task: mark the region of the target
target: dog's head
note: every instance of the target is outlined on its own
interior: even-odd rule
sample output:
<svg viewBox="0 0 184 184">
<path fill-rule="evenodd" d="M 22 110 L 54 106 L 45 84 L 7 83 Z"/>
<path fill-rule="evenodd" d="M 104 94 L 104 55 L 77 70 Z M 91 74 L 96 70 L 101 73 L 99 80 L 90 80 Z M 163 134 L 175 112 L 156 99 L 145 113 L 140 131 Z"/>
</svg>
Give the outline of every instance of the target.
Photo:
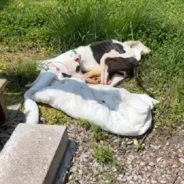
<svg viewBox="0 0 184 184">
<path fill-rule="evenodd" d="M 145 55 L 150 53 L 151 51 L 151 49 L 150 49 L 141 42 L 140 41 L 136 41 L 132 46 L 133 49 L 136 49 L 140 51 L 141 53 L 141 55 Z"/>
<path fill-rule="evenodd" d="M 65 77 L 71 77 L 83 79 L 83 75 L 81 70 L 80 63 L 81 59 L 81 55 L 76 52 L 70 51 L 69 51 L 65 53 L 64 54 L 61 61 L 60 66 L 63 65 L 60 69 L 59 71 L 60 75 L 60 78 Z"/>
</svg>

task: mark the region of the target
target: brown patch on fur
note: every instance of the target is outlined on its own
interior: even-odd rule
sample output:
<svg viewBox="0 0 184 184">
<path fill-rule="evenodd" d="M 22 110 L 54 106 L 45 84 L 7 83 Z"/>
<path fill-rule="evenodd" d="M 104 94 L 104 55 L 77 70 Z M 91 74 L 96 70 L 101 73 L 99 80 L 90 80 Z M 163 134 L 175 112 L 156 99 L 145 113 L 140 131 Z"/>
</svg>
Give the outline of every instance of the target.
<svg viewBox="0 0 184 184">
<path fill-rule="evenodd" d="M 100 80 L 101 72 L 100 70 L 93 70 L 95 71 L 91 71 L 84 74 L 85 81 L 90 84 L 100 84 Z"/>
<path fill-rule="evenodd" d="M 132 78 L 134 77 L 134 73 L 135 69 L 138 65 L 138 63 L 136 59 L 132 57 L 128 58 L 116 57 L 112 58 L 107 58 L 105 59 L 105 63 L 108 67 L 107 73 L 108 71 L 109 75 L 109 79 L 111 79 L 113 75 L 117 73 L 118 74 L 123 75 L 122 71 L 123 72 L 124 72 L 128 78 Z"/>
</svg>

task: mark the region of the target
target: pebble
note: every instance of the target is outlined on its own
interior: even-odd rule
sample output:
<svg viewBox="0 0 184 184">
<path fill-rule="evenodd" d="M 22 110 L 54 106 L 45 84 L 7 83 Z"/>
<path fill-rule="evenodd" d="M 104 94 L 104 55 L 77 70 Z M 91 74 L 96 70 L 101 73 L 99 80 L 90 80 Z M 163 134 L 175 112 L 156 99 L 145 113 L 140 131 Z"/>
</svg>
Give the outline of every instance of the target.
<svg viewBox="0 0 184 184">
<path fill-rule="evenodd" d="M 151 180 L 151 184 L 157 184 L 157 181 L 155 180 Z"/>
<path fill-rule="evenodd" d="M 153 169 L 149 166 L 147 166 L 147 170 L 150 171 Z"/>
<path fill-rule="evenodd" d="M 167 141 L 166 146 L 169 146 L 171 144 L 168 142 Z"/>
<path fill-rule="evenodd" d="M 135 174 L 133 177 L 133 181 L 134 179 L 136 181 L 138 178 L 137 174 L 136 176 Z"/>
<path fill-rule="evenodd" d="M 162 184 L 166 184 L 168 182 L 164 180 L 161 180 L 160 183 Z"/>
<path fill-rule="evenodd" d="M 127 145 L 129 145 L 133 144 L 133 141 L 130 141 L 126 142 Z"/>
<path fill-rule="evenodd" d="M 122 181 L 125 182 L 128 180 L 125 178 L 123 178 Z"/>
<path fill-rule="evenodd" d="M 156 150 L 160 149 L 161 146 L 158 146 L 152 145 L 150 146 Z"/>
<path fill-rule="evenodd" d="M 140 162 L 141 167 L 142 166 L 146 165 L 145 162 Z"/>
<path fill-rule="evenodd" d="M 162 159 L 162 157 L 161 157 L 157 159 L 157 162 L 160 162 Z"/>
<path fill-rule="evenodd" d="M 154 165 L 155 167 L 155 163 L 151 162 L 150 161 L 149 166 L 153 167 Z"/>
<path fill-rule="evenodd" d="M 140 184 L 141 184 L 141 180 L 138 180 L 137 183 Z"/>
<path fill-rule="evenodd" d="M 123 175 L 120 175 L 116 178 L 120 181 L 123 181 Z"/>
<path fill-rule="evenodd" d="M 132 176 L 130 176 L 128 177 L 127 178 L 128 181 L 132 180 Z"/>
<path fill-rule="evenodd" d="M 180 158 L 179 161 L 184 164 L 184 158 Z"/>
<path fill-rule="evenodd" d="M 131 184 L 134 184 L 134 182 L 132 181 L 128 182 Z"/>
</svg>

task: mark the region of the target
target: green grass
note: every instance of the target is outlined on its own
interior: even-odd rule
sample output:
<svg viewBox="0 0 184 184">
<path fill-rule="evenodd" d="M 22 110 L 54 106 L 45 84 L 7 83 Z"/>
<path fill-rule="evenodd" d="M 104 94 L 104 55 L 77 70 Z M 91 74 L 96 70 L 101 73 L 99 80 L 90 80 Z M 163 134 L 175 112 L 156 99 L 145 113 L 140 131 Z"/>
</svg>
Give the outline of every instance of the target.
<svg viewBox="0 0 184 184">
<path fill-rule="evenodd" d="M 113 161 L 113 154 L 112 150 L 109 146 L 102 144 L 98 144 L 100 145 L 96 145 L 94 151 L 94 156 L 99 163 L 107 163 Z"/>
<path fill-rule="evenodd" d="M 2 78 L 6 78 L 9 82 L 9 84 L 8 86 L 10 91 L 20 91 L 20 89 L 23 90 L 25 85 L 34 80 L 38 75 L 39 74 L 36 67 L 37 65 L 35 61 L 23 61 L 19 60 L 15 62 L 4 62 L 0 64 L 0 76 L 2 76 Z"/>
<path fill-rule="evenodd" d="M 183 0 L 111 0 L 31 0 L 3 0 L 0 6 L 0 53 L 2 57 L 0 63 L 0 75 L 7 78 L 10 82 L 9 91 L 20 93 L 25 91 L 24 85 L 29 81 L 34 80 L 37 74 L 35 71 L 35 58 L 39 60 L 39 51 L 43 50 L 43 55 L 49 57 L 75 47 L 95 41 L 113 38 L 122 41 L 130 39 L 138 39 L 146 44 L 153 51 L 149 55 L 143 58 L 140 67 L 140 77 L 142 78 L 144 86 L 156 99 L 161 100 L 155 111 L 155 116 L 156 126 L 165 125 L 171 128 L 175 127 L 184 121 L 184 56 L 184 4 Z M 64 124 L 73 122 L 74 120 L 63 113 L 46 106 L 40 106 L 41 115 L 47 118 L 49 124 Z M 109 134 L 83 120 L 78 120 L 77 123 L 87 129 L 91 129 L 93 139 L 97 142 L 109 138 Z M 122 85 L 132 92 L 145 92 L 138 85 L 134 79 Z M 34 53 L 34 57 L 28 55 L 28 59 L 14 59 L 8 60 L 10 56 L 28 53 L 36 49 L 38 52 Z M 11 95 L 7 95 L 8 101 L 11 101 Z"/>
<path fill-rule="evenodd" d="M 109 132 L 104 131 L 97 125 L 92 124 L 85 120 L 83 120 L 79 119 L 78 121 L 77 119 L 77 124 L 84 128 L 85 130 L 89 130 L 89 129 L 91 130 L 91 134 L 94 141 L 97 142 L 109 139 L 111 138 L 111 134 L 107 133 Z"/>
</svg>

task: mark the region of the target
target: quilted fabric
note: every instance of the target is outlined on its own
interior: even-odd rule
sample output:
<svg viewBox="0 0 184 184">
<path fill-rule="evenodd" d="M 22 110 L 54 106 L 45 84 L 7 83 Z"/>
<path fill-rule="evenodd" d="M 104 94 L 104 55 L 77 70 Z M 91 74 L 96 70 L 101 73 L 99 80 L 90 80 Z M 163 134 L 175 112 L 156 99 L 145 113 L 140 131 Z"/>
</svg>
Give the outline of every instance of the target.
<svg viewBox="0 0 184 184">
<path fill-rule="evenodd" d="M 41 102 L 49 105 L 64 112 L 70 116 L 77 119 L 83 119 L 100 126 L 104 130 L 120 135 L 129 136 L 136 136 L 144 134 L 151 126 L 152 120 L 151 110 L 156 103 L 159 102 L 144 94 L 133 94 L 129 92 L 123 88 L 115 88 L 110 86 L 104 85 L 89 85 L 79 79 L 73 78 L 64 78 L 58 81 L 55 72 L 47 71 L 42 73 L 38 80 L 36 84 L 31 87 L 24 95 L 25 99 L 25 113 L 27 118 L 26 123 L 38 123 L 39 119 L 39 113 L 37 103 Z"/>
</svg>

